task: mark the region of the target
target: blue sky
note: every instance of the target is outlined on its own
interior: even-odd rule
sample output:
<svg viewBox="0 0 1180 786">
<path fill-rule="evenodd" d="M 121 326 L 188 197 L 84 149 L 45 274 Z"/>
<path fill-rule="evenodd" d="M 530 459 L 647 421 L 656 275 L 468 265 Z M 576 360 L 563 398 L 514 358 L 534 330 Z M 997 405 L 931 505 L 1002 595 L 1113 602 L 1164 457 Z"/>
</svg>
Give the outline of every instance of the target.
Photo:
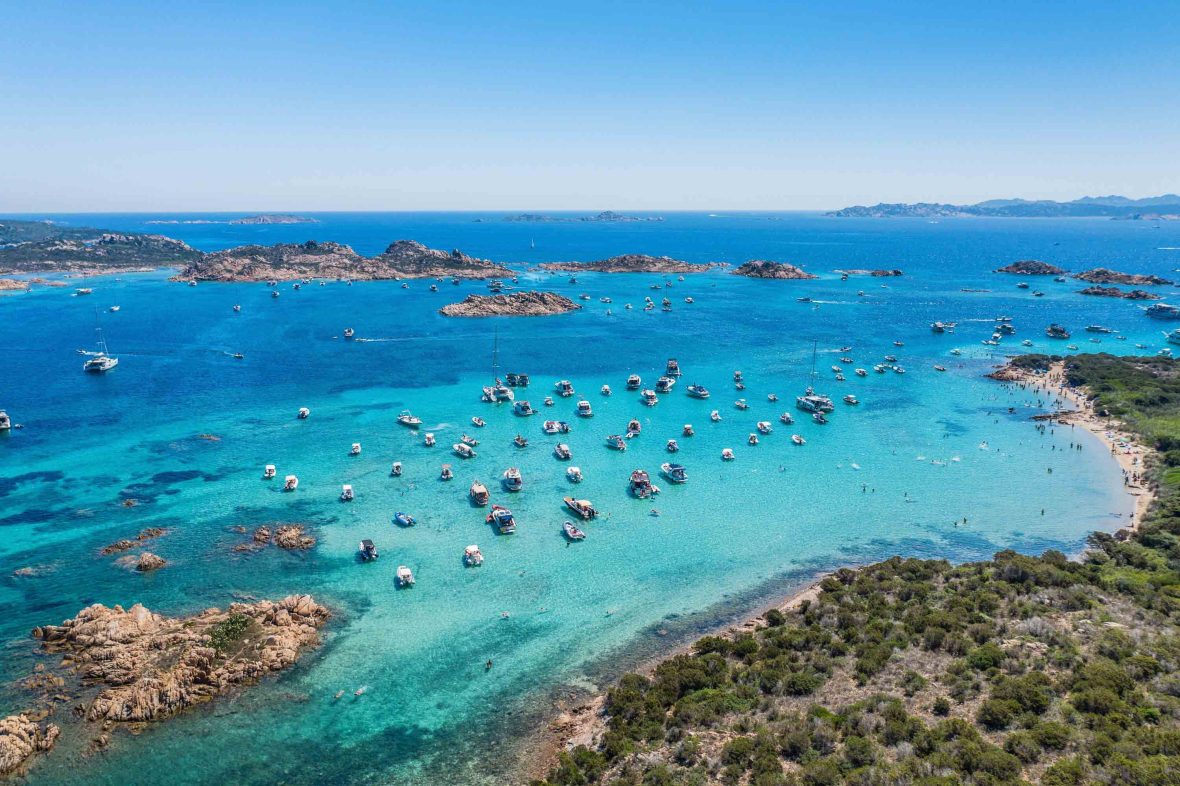
<svg viewBox="0 0 1180 786">
<path fill-rule="evenodd" d="M 587 3 L 330 2 L 78 3 L 46 1 L 8 4 L 0 28 L 0 211 L 482 209 L 815 209 L 881 201 L 975 201 L 991 197 L 1069 198 L 1096 193 L 1152 194 L 1180 190 L 1180 15 L 1173 3 L 748 3 L 599 2 Z"/>
</svg>

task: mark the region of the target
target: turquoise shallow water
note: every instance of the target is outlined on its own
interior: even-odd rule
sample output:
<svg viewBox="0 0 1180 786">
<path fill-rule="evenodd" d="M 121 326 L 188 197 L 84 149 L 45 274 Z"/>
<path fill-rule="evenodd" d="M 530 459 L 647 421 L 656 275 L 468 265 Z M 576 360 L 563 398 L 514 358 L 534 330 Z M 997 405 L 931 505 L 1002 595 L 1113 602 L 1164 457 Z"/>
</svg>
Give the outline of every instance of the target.
<svg viewBox="0 0 1180 786">
<path fill-rule="evenodd" d="M 83 760 L 69 739 L 35 768 L 35 781 L 49 783 L 218 783 L 472 783 L 502 780 L 515 746 L 564 685 L 591 688 L 643 657 L 760 603 L 823 569 L 898 553 L 966 560 L 1002 549 L 1079 551 L 1089 530 L 1119 528 L 1131 508 L 1114 463 L 1095 440 L 1062 429 L 1040 436 L 1027 421 L 1038 402 L 980 377 L 1027 336 L 1036 350 L 1063 349 L 1041 333 L 1049 321 L 1065 321 L 1081 350 L 1134 351 L 1134 342 L 1163 347 L 1160 329 L 1135 304 L 1076 296 L 1077 283 L 1035 282 L 1046 297 L 1035 298 L 989 270 L 1014 259 L 1035 257 L 1076 269 L 1099 265 L 1167 276 L 1180 262 L 1180 227 L 1109 221 L 851 221 L 804 215 L 672 215 L 659 224 L 515 224 L 454 214 L 329 214 L 316 226 L 247 227 L 218 224 L 155 226 L 202 248 L 313 237 L 349 242 L 367 254 L 402 236 L 515 264 L 643 251 L 694 260 L 788 259 L 823 275 L 817 282 L 759 282 L 712 272 L 671 283 L 672 313 L 628 311 L 666 279 L 648 275 L 522 276 L 520 284 L 592 296 L 580 313 L 543 319 L 447 320 L 436 309 L 484 286 L 375 283 L 289 288 L 275 301 L 260 284 L 178 286 L 155 274 L 93 279 L 90 299 L 52 288 L 0 299 L 0 339 L 9 359 L 0 381 L 0 405 L 27 427 L 0 440 L 0 627 L 3 712 L 23 706 L 17 681 L 35 662 L 29 628 L 70 616 L 87 603 L 144 603 L 155 610 L 181 614 L 233 599 L 310 592 L 337 610 L 322 647 L 277 680 L 117 742 L 108 754 Z M 527 398 L 539 406 L 558 378 L 569 378 L 594 407 L 593 419 L 576 419 L 571 398 L 529 420 L 480 402 L 496 330 L 503 368 L 531 374 Z M 568 441 L 587 480 L 575 490 L 603 511 L 584 543 L 567 546 L 560 534 L 561 498 L 571 490 L 540 426 L 549 413 L 574 425 Z M 320 541 L 310 553 L 234 553 L 244 538 L 232 528 L 276 521 L 304 521 Z M 96 554 L 100 546 L 154 524 L 172 530 L 149 548 L 172 563 L 154 576 L 139 576 Z M 639 466 L 655 474 L 684 422 L 697 428 L 674 459 L 688 466 L 691 480 L 643 503 L 626 495 L 627 474 Z M 807 380 L 813 339 L 819 346 L 820 387 L 838 401 L 831 425 L 777 423 Z M 121 366 L 101 379 L 82 374 L 76 349 L 93 341 L 94 309 L 121 305 L 102 320 Z M 517 534 L 497 537 L 465 498 L 474 477 L 517 514 Z M 670 355 L 686 370 L 678 388 L 649 410 L 623 384 L 632 371 L 652 383 Z M 892 351 L 909 372 L 830 380 L 842 345 L 865 368 Z M 981 345 L 997 313 L 1013 315 L 1019 334 L 997 349 Z M 838 280 L 833 267 L 903 267 L 904 278 Z M 400 409 L 411 408 L 439 438 L 434 449 L 393 421 Z M 602 445 L 635 416 L 644 432 L 620 455 Z M 146 216 L 70 217 L 75 222 L 147 230 Z M 294 495 L 259 477 L 266 462 L 301 478 Z M 476 460 L 460 461 L 447 448 L 464 431 L 481 439 Z M 526 490 L 510 497 L 495 482 L 508 465 L 522 468 Z M 383 553 L 377 564 L 357 564 L 354 549 L 362 537 L 373 537 Z M 1083 326 L 1097 321 L 1128 337 L 1090 345 Z M 391 580 L 398 563 L 414 568 L 419 585 L 399 593 Z M 468 543 L 479 543 L 487 560 L 480 569 L 463 569 L 460 556 Z M 776 429 L 754 448 L 744 438 L 764 418 Z M 960 322 L 956 334 L 934 336 L 927 327 L 935 318 Z M 418 527 L 399 530 L 389 520 L 396 509 L 416 514 Z M 697 380 L 711 388 L 710 401 L 689 400 L 683 388 Z M 336 501 L 342 482 L 356 487 L 353 504 Z M 729 379 L 740 367 L 748 389 L 738 394 Z M 454 465 L 455 481 L 438 480 L 441 463 Z M 11 577 L 22 565 L 40 568 L 37 577 Z M 532 440 L 524 451 L 509 442 L 518 431 Z M 854 409 L 838 402 L 846 391 L 863 401 Z M 394 459 L 406 465 L 403 478 L 388 476 Z M 368 342 L 339 339 L 347 325 Z M 732 406 L 740 394 L 752 404 L 744 414 Z M 737 461 L 720 462 L 722 447 L 733 447 Z M 792 431 L 807 437 L 805 448 L 789 444 Z M 481 431 L 468 425 L 476 413 L 489 422 Z M 1083 451 L 1059 450 L 1081 437 Z"/>
</svg>

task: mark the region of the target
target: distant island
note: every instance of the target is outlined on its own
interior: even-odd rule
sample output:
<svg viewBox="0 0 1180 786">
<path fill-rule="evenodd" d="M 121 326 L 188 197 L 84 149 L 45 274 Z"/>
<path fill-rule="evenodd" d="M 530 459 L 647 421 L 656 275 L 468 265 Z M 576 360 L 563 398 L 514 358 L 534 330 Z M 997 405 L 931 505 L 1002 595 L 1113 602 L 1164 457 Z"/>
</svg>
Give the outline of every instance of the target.
<svg viewBox="0 0 1180 786">
<path fill-rule="evenodd" d="M 461 302 L 447 305 L 440 309 L 439 313 L 445 316 L 456 317 L 514 316 L 541 316 L 558 314 L 576 310 L 582 307 L 566 297 L 552 292 L 526 291 L 507 295 L 501 294 L 488 296 L 470 295 Z"/>
<path fill-rule="evenodd" d="M 1165 220 L 1180 217 L 1180 195 L 1167 194 L 1138 200 L 1116 195 L 1096 197 L 1087 197 L 1067 202 L 1059 202 L 1047 200 L 999 199 L 964 205 L 937 203 L 882 203 L 871 206 L 852 206 L 825 214 L 829 216 L 870 218 L 901 217 L 935 218 L 950 217 L 1101 217 L 1128 220 Z"/>
<path fill-rule="evenodd" d="M 549 271 L 582 272 L 627 273 L 643 272 L 648 273 L 682 274 L 706 272 L 717 263 L 704 264 L 692 263 L 663 256 L 658 257 L 641 254 L 625 254 L 601 260 L 589 262 L 562 262 L 544 263 L 537 265 L 539 269 Z"/>
<path fill-rule="evenodd" d="M 374 257 L 364 257 L 347 245 L 331 242 L 308 241 L 301 244 L 250 245 L 207 254 L 187 265 L 175 276 L 175 280 L 217 281 L 222 282 L 284 280 L 307 278 L 327 278 L 357 280 L 379 280 L 450 277 L 484 279 L 511 275 L 510 269 L 486 260 L 469 256 L 458 250 L 448 252 L 429 248 L 415 241 L 401 240 L 389 245 L 383 253 Z"/>
<path fill-rule="evenodd" d="M 286 214 L 260 214 L 231 220 L 227 223 L 238 225 L 265 224 L 292 224 L 319 223 L 318 219 L 308 217 Z"/>
<path fill-rule="evenodd" d="M 185 220 L 171 219 L 163 219 L 147 221 L 147 224 L 184 225 L 219 224 L 244 225 L 264 224 L 291 224 L 320 223 L 318 219 L 287 214 L 261 214 L 227 220 L 203 219 L 189 219 Z"/>
<path fill-rule="evenodd" d="M 1137 286 L 1147 285 L 1154 286 L 1172 285 L 1173 281 L 1154 275 L 1130 274 L 1103 268 L 1096 268 L 1073 275 L 1074 279 L 1096 284 L 1117 284 Z"/>
<path fill-rule="evenodd" d="M 764 260 L 751 260 L 739 266 L 732 271 L 733 274 L 752 278 L 794 280 L 816 279 L 818 276 L 806 272 L 797 266 L 787 263 Z"/>
<path fill-rule="evenodd" d="M 514 222 L 635 222 L 664 221 L 661 216 L 645 217 L 630 216 L 612 211 L 604 211 L 592 216 L 571 217 L 565 216 L 556 216 L 545 214 L 522 213 L 518 215 L 505 217 L 503 221 Z M 481 222 L 484 219 L 476 219 Z"/>
</svg>

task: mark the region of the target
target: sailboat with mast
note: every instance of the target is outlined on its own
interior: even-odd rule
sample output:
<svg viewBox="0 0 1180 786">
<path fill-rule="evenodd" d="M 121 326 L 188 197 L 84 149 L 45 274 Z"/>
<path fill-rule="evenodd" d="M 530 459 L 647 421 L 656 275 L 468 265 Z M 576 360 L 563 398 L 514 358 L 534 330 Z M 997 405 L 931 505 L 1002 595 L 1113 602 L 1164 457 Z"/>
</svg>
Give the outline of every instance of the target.
<svg viewBox="0 0 1180 786">
<path fill-rule="evenodd" d="M 98 321 L 98 313 L 96 308 L 96 329 L 98 337 L 98 351 L 90 354 L 82 366 L 85 373 L 104 373 L 114 369 L 118 364 L 118 358 L 111 356 L 100 325 Z"/>
<path fill-rule="evenodd" d="M 822 413 L 834 411 L 834 405 L 828 396 L 815 393 L 814 386 L 816 375 L 817 341 L 813 341 L 813 358 L 809 384 L 804 395 L 796 397 L 796 405 L 801 410 L 812 413 Z"/>
<path fill-rule="evenodd" d="M 515 398 L 512 388 L 505 384 L 498 374 L 498 329 L 495 333 L 492 358 L 493 385 L 483 387 L 481 399 L 485 402 L 492 403 L 498 403 L 504 401 L 511 401 Z"/>
</svg>

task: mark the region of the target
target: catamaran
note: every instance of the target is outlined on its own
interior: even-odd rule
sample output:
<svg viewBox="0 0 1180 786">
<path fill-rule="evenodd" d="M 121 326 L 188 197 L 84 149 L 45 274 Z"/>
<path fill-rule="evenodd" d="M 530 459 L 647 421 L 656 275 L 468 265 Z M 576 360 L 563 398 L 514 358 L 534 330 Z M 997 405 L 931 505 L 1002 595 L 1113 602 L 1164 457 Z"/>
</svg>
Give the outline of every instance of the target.
<svg viewBox="0 0 1180 786">
<path fill-rule="evenodd" d="M 110 356 L 108 348 L 100 326 L 96 326 L 98 337 L 98 351 L 87 358 L 83 365 L 83 371 L 90 373 L 105 373 L 115 368 L 119 362 L 118 358 Z M 96 312 L 96 323 L 97 321 L 97 310 Z"/>
<path fill-rule="evenodd" d="M 813 342 L 813 361 L 810 376 L 811 383 L 806 389 L 804 395 L 796 397 L 796 404 L 799 409 L 810 413 L 834 412 L 834 406 L 829 397 L 814 392 L 814 383 L 816 375 L 815 369 L 817 354 L 817 342 Z"/>
</svg>

